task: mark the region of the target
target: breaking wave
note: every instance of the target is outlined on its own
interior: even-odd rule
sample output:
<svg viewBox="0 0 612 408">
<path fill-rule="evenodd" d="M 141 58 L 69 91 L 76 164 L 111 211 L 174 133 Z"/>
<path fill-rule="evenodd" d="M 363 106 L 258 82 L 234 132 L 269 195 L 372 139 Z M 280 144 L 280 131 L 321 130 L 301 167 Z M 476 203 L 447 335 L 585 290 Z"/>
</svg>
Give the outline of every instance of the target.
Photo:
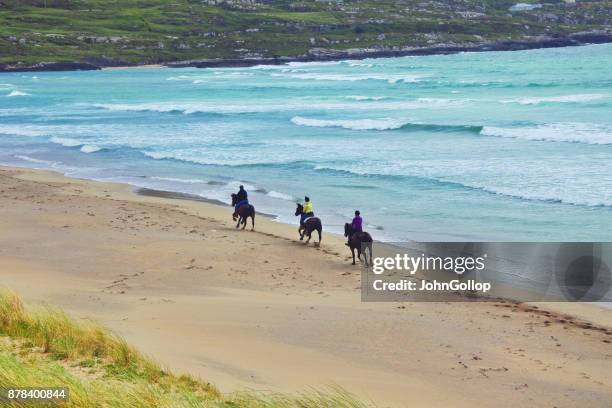
<svg viewBox="0 0 612 408">
<path fill-rule="evenodd" d="M 597 100 L 604 99 L 609 96 L 605 94 L 575 94 L 573 95 L 550 96 L 546 97 L 526 97 L 518 99 L 505 100 L 504 103 L 517 103 L 523 105 L 535 105 L 545 103 L 574 103 L 587 102 Z"/>
<path fill-rule="evenodd" d="M 299 116 L 291 118 L 291 122 L 299 126 L 320 127 L 338 127 L 346 129 L 359 130 L 389 130 L 398 129 L 407 124 L 409 122 L 399 119 L 393 119 L 389 118 L 383 119 L 366 119 L 344 120 L 327 120 L 306 118 Z"/>
<path fill-rule="evenodd" d="M 465 132 L 478 133 L 482 130 L 482 126 L 464 125 L 444 125 L 417 123 L 403 119 L 389 118 L 374 119 L 330 120 L 307 118 L 296 116 L 291 119 L 291 122 L 299 126 L 320 127 L 332 127 L 356 130 L 396 130 L 400 129 L 407 130 L 419 130 L 435 132 Z"/>
<path fill-rule="evenodd" d="M 16 90 L 14 90 L 5 96 L 10 97 L 28 96 L 32 95 L 31 94 L 24 92 Z"/>
<path fill-rule="evenodd" d="M 592 124 L 567 122 L 567 123 L 544 124 L 532 126 L 516 127 L 508 128 L 487 126 L 483 128 L 481 134 L 485 136 L 499 137 L 520 139 L 540 141 L 565 142 L 601 145 L 607 145 L 612 144 L 612 130 L 604 127 Z"/>
</svg>

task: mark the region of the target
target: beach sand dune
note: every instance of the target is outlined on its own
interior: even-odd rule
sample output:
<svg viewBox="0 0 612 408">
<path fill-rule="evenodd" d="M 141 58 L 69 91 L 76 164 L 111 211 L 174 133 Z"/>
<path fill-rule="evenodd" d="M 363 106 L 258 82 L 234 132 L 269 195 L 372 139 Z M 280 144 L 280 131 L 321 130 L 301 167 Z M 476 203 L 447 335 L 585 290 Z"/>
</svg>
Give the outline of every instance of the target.
<svg viewBox="0 0 612 408">
<path fill-rule="evenodd" d="M 95 318 L 167 367 L 199 376 L 218 385 L 225 392 L 243 389 L 300 391 L 312 386 L 341 385 L 364 399 L 372 399 L 381 406 L 483 406 L 516 407 L 611 406 L 612 328 L 611 311 L 583 305 L 566 305 L 558 312 L 549 304 L 527 305 L 508 302 L 483 303 L 362 303 L 360 299 L 360 268 L 351 264 L 341 238 L 325 234 L 321 249 L 298 242 L 295 228 L 258 217 L 256 232 L 235 230 L 228 208 L 206 203 L 133 194 L 130 186 L 70 179 L 52 172 L 7 168 L 0 169 L 0 285 L 13 289 L 30 302 L 44 302 L 59 306 L 78 318 Z"/>
</svg>

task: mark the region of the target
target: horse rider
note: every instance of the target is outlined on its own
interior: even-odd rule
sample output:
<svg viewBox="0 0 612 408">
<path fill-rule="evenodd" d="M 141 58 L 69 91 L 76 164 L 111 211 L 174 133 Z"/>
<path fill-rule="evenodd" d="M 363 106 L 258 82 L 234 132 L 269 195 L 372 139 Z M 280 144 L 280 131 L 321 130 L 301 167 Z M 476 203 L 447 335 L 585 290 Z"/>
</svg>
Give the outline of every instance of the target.
<svg viewBox="0 0 612 408">
<path fill-rule="evenodd" d="M 352 232 L 353 233 L 348 236 L 348 242 L 344 245 L 350 246 L 351 235 L 357 232 L 363 232 L 363 220 L 361 216 L 360 217 L 360 212 L 361 211 L 357 210 L 354 213 L 354 217 L 351 222 Z"/>
<path fill-rule="evenodd" d="M 313 217 L 314 215 L 312 202 L 311 202 L 309 197 L 307 196 L 306 195 L 304 199 L 303 212 L 300 218 L 300 225 L 302 226 L 307 218 Z"/>
<path fill-rule="evenodd" d="M 243 185 L 239 185 L 239 190 L 236 195 L 236 200 L 235 211 L 237 211 L 239 207 L 243 205 L 248 204 L 248 195 Z"/>
</svg>

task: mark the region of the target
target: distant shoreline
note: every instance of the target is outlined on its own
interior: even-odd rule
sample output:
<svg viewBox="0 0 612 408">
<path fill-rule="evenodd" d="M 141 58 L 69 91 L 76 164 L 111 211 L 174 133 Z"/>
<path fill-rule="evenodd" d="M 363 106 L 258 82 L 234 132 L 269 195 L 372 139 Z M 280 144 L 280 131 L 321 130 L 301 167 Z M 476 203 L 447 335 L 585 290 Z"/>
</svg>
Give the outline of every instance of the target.
<svg viewBox="0 0 612 408">
<path fill-rule="evenodd" d="M 408 47 L 400 49 L 354 49 L 342 50 L 318 48 L 311 49 L 307 55 L 252 58 L 231 58 L 192 60 L 158 63 L 127 64 L 117 61 L 116 65 L 111 61 L 107 64 L 74 61 L 58 62 L 42 62 L 37 64 L 24 66 L 6 65 L 0 65 L 0 72 L 30 72 L 91 70 L 133 68 L 160 68 L 164 67 L 175 68 L 218 68 L 249 67 L 259 65 L 282 65 L 293 62 L 316 62 L 350 60 L 359 60 L 371 58 L 382 58 L 412 56 L 445 55 L 463 52 L 514 51 L 548 48 L 555 48 L 596 44 L 612 43 L 612 33 L 598 31 L 574 33 L 558 38 L 548 37 L 531 40 L 502 41 L 481 43 L 453 44 L 440 44 L 429 47 Z"/>
</svg>

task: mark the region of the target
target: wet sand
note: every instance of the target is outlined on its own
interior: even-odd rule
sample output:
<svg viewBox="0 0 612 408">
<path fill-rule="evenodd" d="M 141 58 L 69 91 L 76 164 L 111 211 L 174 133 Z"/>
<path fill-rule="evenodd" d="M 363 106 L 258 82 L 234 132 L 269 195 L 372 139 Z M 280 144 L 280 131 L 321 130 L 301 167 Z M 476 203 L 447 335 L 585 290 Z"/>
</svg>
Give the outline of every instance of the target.
<svg viewBox="0 0 612 408">
<path fill-rule="evenodd" d="M 462 303 L 362 303 L 360 299 L 360 267 L 351 265 L 341 237 L 325 234 L 320 248 L 298 242 L 295 228 L 257 215 L 255 232 L 236 230 L 226 207 L 200 201 L 136 194 L 126 185 L 70 179 L 51 172 L 2 167 L 0 175 L 0 285 L 15 290 L 29 302 L 42 302 L 60 306 L 76 317 L 97 319 L 167 367 L 197 375 L 218 385 L 225 392 L 242 389 L 295 391 L 337 384 L 381 406 L 508 406 L 561 407 L 578 406 L 608 406 L 612 398 L 612 320 L 611 311 L 583 304 L 519 304 L 512 302 Z"/>
</svg>

